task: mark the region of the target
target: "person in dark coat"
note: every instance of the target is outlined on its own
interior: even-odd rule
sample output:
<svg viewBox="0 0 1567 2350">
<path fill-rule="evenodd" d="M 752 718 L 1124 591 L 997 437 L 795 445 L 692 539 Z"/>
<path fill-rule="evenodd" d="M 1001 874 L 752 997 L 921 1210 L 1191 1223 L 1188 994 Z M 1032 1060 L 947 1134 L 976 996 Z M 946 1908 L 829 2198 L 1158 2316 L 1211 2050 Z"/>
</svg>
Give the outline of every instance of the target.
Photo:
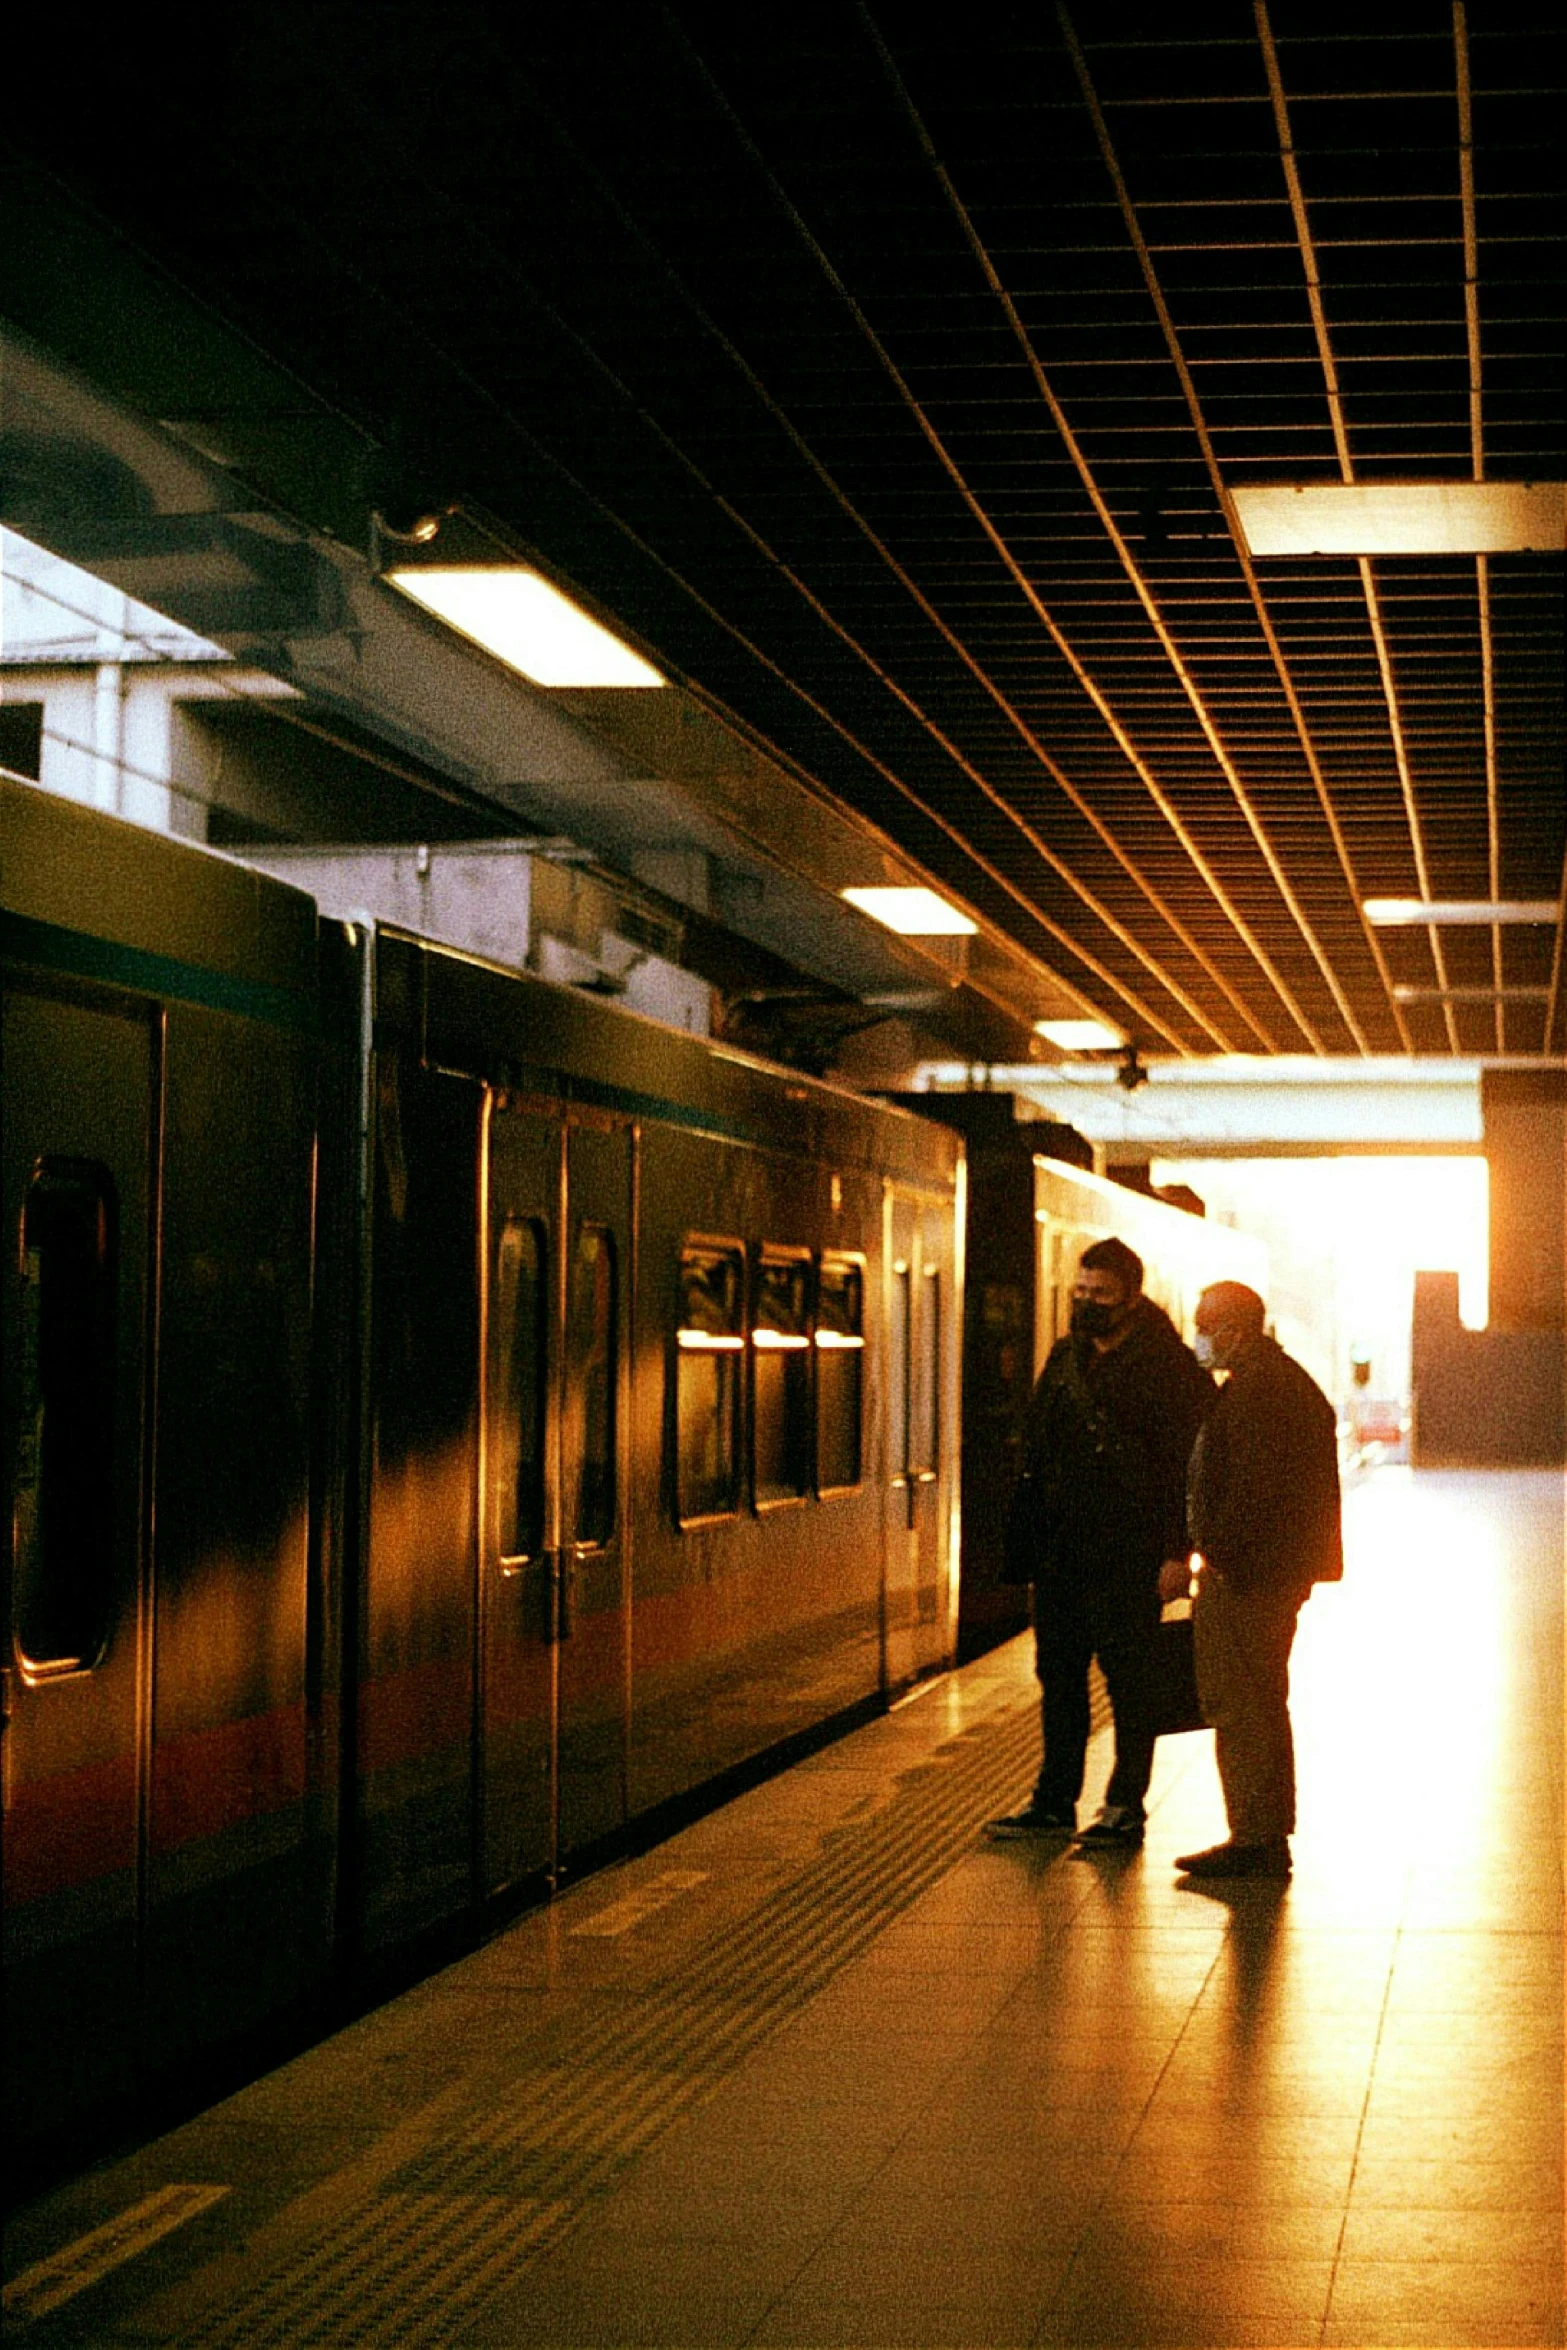
<svg viewBox="0 0 1567 2350">
<path fill-rule="evenodd" d="M 1336 1417 L 1333 1407 L 1304 1369 L 1266 1335 L 1264 1301 L 1245 1285 L 1226 1281 L 1205 1290 L 1195 1315 L 1199 1349 L 1229 1377 L 1195 1444 L 1189 1477 L 1189 1533 L 1201 1561 L 1193 1618 L 1195 1658 L 1202 1712 L 1216 1731 L 1216 1757 L 1230 1831 L 1227 1843 L 1180 1857 L 1176 1865 L 1193 1877 L 1288 1876 L 1295 1815 L 1294 1751 L 1288 1705 L 1290 1656 L 1300 1608 L 1315 1583 L 1339 1580 L 1343 1571 Z M 1163 1580 L 1167 1597 L 1175 1594 L 1174 1566 Z"/>
<path fill-rule="evenodd" d="M 1091 1244 L 1082 1257 L 1074 1289 L 1071 1334 L 1054 1345 L 1036 1385 L 1026 1425 L 1024 1463 L 1008 1526 L 1005 1578 L 1032 1583 L 1043 1736 L 1042 1762 L 1034 1793 L 1022 1811 L 990 1824 L 994 1836 L 1075 1832 L 1089 1732 L 1089 1666 L 1096 1655 L 1106 1680 L 1115 1724 L 1115 1762 L 1103 1808 L 1078 1839 L 1083 1847 L 1140 1845 L 1156 1734 L 1151 1688 L 1162 1562 L 1187 1559 L 1184 1476 L 1196 1433 L 1214 1398 L 1213 1384 L 1162 1310 L 1142 1295 L 1143 1262 L 1125 1243 L 1113 1238 Z"/>
</svg>

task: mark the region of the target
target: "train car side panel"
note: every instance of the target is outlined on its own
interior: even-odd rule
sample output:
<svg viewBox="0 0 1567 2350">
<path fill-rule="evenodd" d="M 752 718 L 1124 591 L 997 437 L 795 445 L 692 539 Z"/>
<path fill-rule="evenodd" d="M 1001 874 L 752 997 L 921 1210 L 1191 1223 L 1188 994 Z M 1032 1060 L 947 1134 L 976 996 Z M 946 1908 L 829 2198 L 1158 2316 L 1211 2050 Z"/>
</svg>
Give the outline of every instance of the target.
<svg viewBox="0 0 1567 2350">
<path fill-rule="evenodd" d="M 166 1145 L 153 1572 L 156 1658 L 148 1865 L 148 2032 L 171 2060 L 232 2036 L 294 2000 L 323 1971 L 331 1920 L 312 1830 L 306 1690 L 312 1239 L 317 1046 L 313 1037 L 227 1012 L 176 1003 L 168 1013 Z"/>
<path fill-rule="evenodd" d="M 370 1456 L 364 1582 L 358 1631 L 357 1762 L 359 1930 L 369 1951 L 396 1943 L 464 1911 L 473 1899 L 476 1827 L 474 1768 L 477 1618 L 478 1238 L 477 1170 L 482 1087 L 462 1077 L 421 1068 L 408 1057 L 387 1052 L 378 1056 L 371 1315 Z"/>
</svg>

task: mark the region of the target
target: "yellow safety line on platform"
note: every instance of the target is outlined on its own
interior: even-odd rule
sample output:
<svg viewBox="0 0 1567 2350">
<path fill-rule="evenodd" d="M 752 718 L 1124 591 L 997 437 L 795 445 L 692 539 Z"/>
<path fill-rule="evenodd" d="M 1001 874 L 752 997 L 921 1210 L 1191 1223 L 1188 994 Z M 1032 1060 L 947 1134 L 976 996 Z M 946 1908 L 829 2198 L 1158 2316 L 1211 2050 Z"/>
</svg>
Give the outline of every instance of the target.
<svg viewBox="0 0 1567 2350">
<path fill-rule="evenodd" d="M 30 2266 L 5 2285 L 0 2299 L 8 2327 L 38 2321 L 232 2192 L 223 2184 L 170 2184 L 47 2258 Z"/>
</svg>

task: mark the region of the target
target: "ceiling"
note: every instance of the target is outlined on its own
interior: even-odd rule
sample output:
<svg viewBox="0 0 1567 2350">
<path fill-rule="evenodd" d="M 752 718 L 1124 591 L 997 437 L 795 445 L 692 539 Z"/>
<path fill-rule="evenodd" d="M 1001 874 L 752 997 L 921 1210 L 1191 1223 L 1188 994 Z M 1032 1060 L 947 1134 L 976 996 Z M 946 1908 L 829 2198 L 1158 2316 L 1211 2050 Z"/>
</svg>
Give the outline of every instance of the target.
<svg viewBox="0 0 1567 2350">
<path fill-rule="evenodd" d="M 305 9 L 250 0 L 174 43 L 105 18 L 90 45 L 61 25 L 58 79 L 72 100 L 13 125 L 9 183 L 81 199 L 292 375 L 298 398 L 254 407 L 194 349 L 166 353 L 158 414 L 324 530 L 456 502 L 602 605 L 665 666 L 892 839 L 919 867 L 1151 1053 L 1558 1055 L 1567 1047 L 1561 924 L 1373 931 L 1361 898 L 1563 899 L 1562 556 L 1249 557 L 1227 493 L 1256 481 L 1562 480 L 1561 47 L 1544 8 L 1287 1 L 966 12 L 909 30 L 906 11 L 622 7 L 510 11 L 466 0 Z M 0 280 L 0 307 L 58 347 L 85 333 L 93 283 L 13 265 Z"/>
</svg>

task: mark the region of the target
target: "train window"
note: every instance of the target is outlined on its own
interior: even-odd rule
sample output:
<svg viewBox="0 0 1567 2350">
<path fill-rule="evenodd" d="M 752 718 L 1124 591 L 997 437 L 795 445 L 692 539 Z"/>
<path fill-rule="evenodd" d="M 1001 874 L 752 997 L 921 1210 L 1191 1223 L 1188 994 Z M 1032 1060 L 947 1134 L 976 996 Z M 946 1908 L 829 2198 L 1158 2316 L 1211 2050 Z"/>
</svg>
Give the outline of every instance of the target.
<svg viewBox="0 0 1567 2350">
<path fill-rule="evenodd" d="M 815 1335 L 817 1392 L 817 1480 L 819 1493 L 842 1491 L 858 1485 L 862 1475 L 863 1329 L 863 1269 L 856 1263 L 826 1258 L 820 1268 Z"/>
<path fill-rule="evenodd" d="M 46 1158 L 37 1165 L 24 1199 L 20 1234 L 21 1277 L 17 1452 L 15 1478 L 13 1621 L 16 1647 L 25 1665 L 37 1671 L 78 1669 L 98 1661 L 107 1642 L 112 1598 L 114 1511 L 114 1407 L 118 1265 L 117 1195 L 111 1174 L 97 1162 Z"/>
<path fill-rule="evenodd" d="M 616 1516 L 616 1403 L 618 1330 L 617 1266 L 614 1237 L 604 1225 L 584 1222 L 579 1228 L 572 1266 L 567 1333 L 567 1389 L 575 1470 L 573 1537 L 578 1546 L 602 1547 L 612 1539 Z"/>
<path fill-rule="evenodd" d="M 538 1556 L 545 1539 L 545 1448 L 546 1434 L 547 1286 L 544 1227 L 536 1221 L 507 1217 L 497 1238 L 491 1313 L 495 1387 L 491 1442 L 498 1549 L 501 1558 L 522 1560 Z"/>
<path fill-rule="evenodd" d="M 917 1477 L 930 1478 L 938 1469 L 941 1323 L 940 1273 L 936 1268 L 926 1267 L 915 1294 L 915 1313 L 909 1357 L 909 1473 Z"/>
<path fill-rule="evenodd" d="M 758 1506 L 805 1498 L 810 1488 L 811 1412 L 810 1259 L 764 1250 L 757 1267 L 752 1332 L 752 1371 L 753 1491 Z"/>
<path fill-rule="evenodd" d="M 681 1523 L 733 1514 L 739 1507 L 740 1460 L 739 1435 L 740 1369 L 744 1346 L 744 1259 L 739 1247 L 692 1243 L 683 1248 L 680 1260 L 680 1314 L 676 1384 L 676 1507 Z"/>
<path fill-rule="evenodd" d="M 888 1467 L 893 1484 L 905 1483 L 910 1468 L 909 1367 L 912 1272 L 907 1262 L 895 1262 L 889 1294 L 887 1384 Z"/>
</svg>

